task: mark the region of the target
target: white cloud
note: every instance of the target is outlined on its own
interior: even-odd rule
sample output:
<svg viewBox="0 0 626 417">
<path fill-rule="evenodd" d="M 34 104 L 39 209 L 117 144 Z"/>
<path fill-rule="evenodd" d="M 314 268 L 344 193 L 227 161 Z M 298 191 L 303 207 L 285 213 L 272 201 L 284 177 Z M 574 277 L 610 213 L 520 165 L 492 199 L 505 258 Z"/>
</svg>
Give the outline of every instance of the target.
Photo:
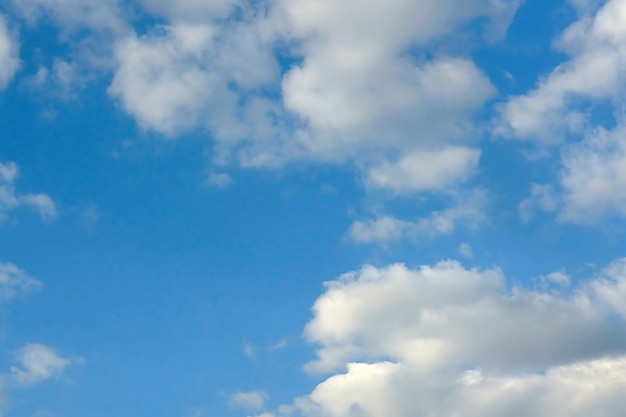
<svg viewBox="0 0 626 417">
<path fill-rule="evenodd" d="M 364 416 L 381 417 L 385 416 L 408 417 L 425 415 L 432 416 L 498 417 L 506 416 L 515 417 L 586 417 L 592 415 L 611 417 L 620 417 L 626 402 L 623 397 L 623 392 L 626 387 L 626 358 L 608 358 L 603 360 L 584 362 L 549 369 L 545 374 L 527 374 L 511 376 L 494 375 L 476 370 L 468 371 L 457 376 L 433 378 L 413 373 L 405 367 L 386 362 L 370 364 L 351 364 L 345 374 L 333 376 L 318 386 L 309 396 L 298 399 L 293 407 L 285 408 L 285 412 L 276 414 L 281 416 L 292 415 L 307 417 L 347 417 Z"/>
<path fill-rule="evenodd" d="M 621 24 L 626 14 L 626 0 L 611 0 L 604 2 L 571 0 L 572 4 L 580 11 L 579 19 L 569 26 L 557 40 L 556 47 L 569 55 L 569 59 L 557 67 L 540 81 L 535 89 L 522 96 L 513 97 L 501 107 L 501 124 L 498 129 L 500 133 L 517 138 L 557 142 L 572 132 L 583 139 L 564 148 L 562 154 L 563 167 L 560 178 L 561 193 L 557 196 L 551 186 L 533 186 L 532 195 L 520 205 L 520 214 L 525 218 L 529 218 L 535 208 L 551 212 L 561 205 L 560 219 L 581 224 L 592 224 L 605 217 L 626 215 L 626 172 L 623 168 L 626 164 L 626 147 L 623 140 L 625 133 L 622 104 L 626 91 L 626 32 Z M 607 103 L 613 106 L 617 127 L 610 131 L 602 127 L 592 127 L 596 121 L 591 116 L 593 106 Z"/>
<path fill-rule="evenodd" d="M 400 220 L 390 216 L 382 216 L 373 220 L 363 221 L 355 221 L 350 228 L 349 233 L 353 240 L 360 243 L 383 242 L 398 240 L 407 234 L 411 234 L 416 226 L 413 222 Z"/>
<path fill-rule="evenodd" d="M 490 38 L 507 27 L 519 3 L 515 0 L 471 0 L 460 4 L 450 1 L 371 0 L 366 6 L 325 0 L 312 4 L 302 0 L 287 0 L 244 6 L 230 0 L 212 2 L 143 0 L 146 9 L 167 17 L 170 23 L 141 37 L 132 36 L 115 44 L 116 69 L 109 93 L 143 127 L 172 137 L 197 128 L 206 129 L 217 142 L 218 157 L 222 163 L 234 155 L 244 166 L 276 165 L 295 159 L 334 161 L 355 160 L 374 167 L 368 176 L 368 184 L 401 192 L 437 190 L 470 176 L 478 163 L 479 152 L 465 142 L 479 133 L 471 118 L 495 92 L 489 80 L 473 62 L 465 57 L 439 54 L 432 61 L 418 58 L 432 43 L 464 28 L 467 22 L 479 19 L 490 22 L 481 31 Z M 297 61 L 282 77 L 275 58 L 276 47 Z M 240 8 L 243 19 L 224 25 L 212 18 L 227 15 L 234 7 Z M 387 162 L 380 161 L 381 150 L 396 155 Z M 274 99 L 259 93 L 261 87 Z"/>
<path fill-rule="evenodd" d="M 580 19 L 568 27 L 558 39 L 557 45 L 560 50 L 570 55 L 570 59 L 557 67 L 548 75 L 540 80 L 536 88 L 523 96 L 513 97 L 501 107 L 501 124 L 497 130 L 501 134 L 515 138 L 536 140 L 554 143 L 560 141 L 569 132 L 582 133 L 588 122 L 588 114 L 577 108 L 575 103 L 582 98 L 597 103 L 603 100 L 610 100 L 618 104 L 626 91 L 626 34 L 621 23 L 626 16 L 626 3 L 622 0 L 611 0 L 606 2 L 593 18 L 584 13 Z M 586 7 L 587 12 L 594 7 Z M 580 1 L 578 6 L 584 6 Z"/>
<path fill-rule="evenodd" d="M 42 287 L 42 283 L 34 278 L 30 277 L 27 273 L 11 263 L 0 263 L 0 300 L 8 300 L 13 298 L 22 294 L 26 294 L 39 289 Z"/>
<path fill-rule="evenodd" d="M 540 210 L 544 212 L 550 212 L 555 211 L 558 209 L 560 202 L 553 185 L 532 184 L 530 196 L 521 201 L 518 206 L 520 217 L 525 221 L 529 221 L 536 210 Z"/>
<path fill-rule="evenodd" d="M 370 170 L 367 174 L 365 182 L 369 187 L 390 189 L 397 193 L 421 191 L 431 191 L 444 189 L 454 183 L 467 178 L 473 173 L 478 166 L 480 158 L 480 150 L 462 147 L 449 147 L 439 150 L 416 150 L 401 156 L 397 162 L 386 162 Z"/>
<path fill-rule="evenodd" d="M 603 217 L 613 215 L 626 216 L 626 127 L 622 126 L 612 131 L 599 129 L 584 140 L 565 149 L 563 156 L 563 170 L 560 181 L 564 191 L 564 208 L 561 214 L 563 219 L 583 224 L 591 224 Z"/>
<path fill-rule="evenodd" d="M 461 243 L 459 246 L 458 251 L 462 256 L 468 259 L 472 259 L 474 255 L 473 254 L 472 246 L 467 243 Z"/>
<path fill-rule="evenodd" d="M 369 265 L 326 284 L 326 291 L 313 306 L 314 317 L 305 328 L 305 338 L 317 346 L 317 359 L 306 366 L 310 371 L 335 372 L 311 392 L 269 415 L 278 416 L 328 417 L 385 416 L 409 417 L 419 415 L 440 416 L 461 415 L 469 417 L 533 416 L 581 417 L 592 415 L 619 417 L 626 403 L 622 394 L 626 388 L 626 299 L 622 291 L 626 286 L 626 258 L 615 262 L 584 284 L 567 292 L 559 293 L 517 288 L 509 289 L 501 270 L 466 269 L 453 260 L 412 270 L 401 264 L 380 269 Z"/>
<path fill-rule="evenodd" d="M 267 401 L 267 394 L 263 392 L 252 391 L 250 392 L 237 392 L 231 395 L 230 402 L 231 407 L 241 409 L 245 411 L 254 412 L 259 412 L 263 410 L 265 406 L 265 402 Z"/>
<path fill-rule="evenodd" d="M 404 239 L 433 238 L 439 236 L 452 234 L 460 223 L 472 228 L 476 226 L 486 218 L 484 213 L 487 197 L 485 190 L 476 190 L 466 195 L 458 196 L 456 206 L 440 211 L 433 212 L 430 216 L 413 221 L 400 220 L 390 216 L 382 216 L 372 220 L 364 221 L 355 221 L 350 228 L 349 233 L 353 240 L 360 243 L 370 243 L 377 242 L 384 243 Z"/>
<path fill-rule="evenodd" d="M 308 365 L 310 369 L 329 371 L 353 359 L 384 357 L 431 369 L 450 369 L 468 361 L 481 367 L 500 370 L 531 369 L 585 358 L 589 351 L 607 354 L 626 347 L 626 338 L 615 334 L 615 324 L 602 314 L 599 303 L 591 290 L 560 296 L 518 289 L 508 294 L 503 274 L 498 270 L 465 270 L 457 262 L 445 262 L 432 267 L 410 270 L 400 264 L 383 269 L 368 267 L 327 284 L 328 290 L 314 305 L 315 318 L 308 324 L 305 334 L 308 340 L 322 346 L 318 351 L 318 360 Z M 620 270 L 615 267 L 604 272 L 613 279 L 622 279 Z M 615 265 L 626 264 L 623 260 Z M 534 321 L 542 326 L 533 326 Z"/>
<path fill-rule="evenodd" d="M 20 66 L 19 51 L 19 44 L 14 34 L 9 29 L 5 16 L 0 13 L 0 90 L 5 89 L 12 80 L 15 74 L 18 70 Z"/>
<path fill-rule="evenodd" d="M 556 271 L 544 276 L 540 277 L 543 284 L 547 286 L 547 285 L 552 284 L 557 285 L 563 287 L 569 287 L 571 283 L 571 279 L 565 272 L 561 271 Z"/>
<path fill-rule="evenodd" d="M 119 42 L 115 48 L 117 67 L 108 93 L 116 99 L 129 114 L 133 115 L 141 127 L 171 136 L 198 126 L 212 129 L 218 138 L 243 138 L 251 127 L 245 124 L 254 122 L 256 101 L 252 100 L 247 107 L 249 111 L 240 121 L 235 114 L 240 93 L 228 85 L 235 82 L 238 90 L 250 90 L 273 81 L 277 76 L 278 66 L 270 50 L 254 32 L 254 27 L 242 24 L 226 28 L 199 24 L 179 24 L 165 27 L 161 33 L 156 32 L 140 37 L 131 37 Z"/>
<path fill-rule="evenodd" d="M 45 220 L 53 218 L 57 216 L 56 208 L 52 199 L 47 194 L 20 194 L 16 193 L 14 183 L 19 173 L 17 165 L 13 162 L 0 163 L 0 223 L 8 218 L 8 212 L 21 207 L 29 207 L 37 210 L 41 218 Z"/>
<path fill-rule="evenodd" d="M 419 67 L 405 59 L 394 62 L 393 57 L 377 56 L 367 48 L 362 51 L 368 61 L 361 62 L 348 51 L 349 47 L 331 45 L 323 53 L 331 55 L 319 57 L 315 54 L 305 60 L 305 64 L 288 72 L 283 80 L 283 94 L 287 109 L 297 114 L 307 122 L 307 128 L 296 134 L 309 153 L 319 158 L 334 159 L 355 155 L 355 151 L 365 151 L 383 148 L 404 150 L 453 140 L 469 134 L 472 128 L 468 118 L 494 93 L 490 83 L 471 62 L 460 59 L 442 58 Z"/>
<path fill-rule="evenodd" d="M 18 386 L 26 387 L 38 384 L 50 379 L 60 378 L 68 366 L 81 361 L 73 360 L 61 357 L 52 348 L 39 344 L 27 344 L 17 353 L 16 358 L 19 365 L 11 368 L 11 381 Z"/>
<path fill-rule="evenodd" d="M 140 0 L 143 10 L 165 18 L 166 23 L 154 26 L 141 36 L 134 34 L 130 20 L 134 12 L 128 3 L 118 0 L 12 0 L 14 10 L 33 24 L 44 17 L 57 25 L 72 47 L 71 58 L 59 61 L 55 68 L 42 70 L 34 77 L 34 83 L 53 77 L 70 92 L 104 69 L 112 69 L 114 78 L 107 92 L 143 128 L 171 137 L 200 129 L 216 141 L 217 158 L 221 164 L 235 159 L 244 166 L 272 166 L 296 159 L 332 161 L 356 161 L 359 166 L 373 167 L 367 175 L 366 184 L 399 192 L 438 190 L 471 176 L 478 163 L 480 152 L 473 148 L 481 132 L 471 119 L 496 92 L 487 77 L 466 54 L 441 54 L 439 46 L 470 26 L 489 42 L 503 36 L 521 0 L 470 0 L 459 3 L 454 0 L 372 0 L 365 4 L 330 1 L 280 0 L 265 2 L 183 0 L 175 2 L 160 0 Z M 276 51 L 293 58 L 295 64 L 282 75 Z"/>
</svg>

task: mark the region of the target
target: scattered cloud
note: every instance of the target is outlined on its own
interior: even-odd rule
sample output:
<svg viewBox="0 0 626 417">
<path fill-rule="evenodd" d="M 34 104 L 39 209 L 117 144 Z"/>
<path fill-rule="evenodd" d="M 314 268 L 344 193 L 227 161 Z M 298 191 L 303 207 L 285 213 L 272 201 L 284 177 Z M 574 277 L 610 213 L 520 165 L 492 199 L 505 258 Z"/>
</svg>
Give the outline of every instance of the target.
<svg viewBox="0 0 626 417">
<path fill-rule="evenodd" d="M 356 243 L 386 243 L 406 239 L 429 239 L 440 236 L 452 234 L 460 223 L 471 228 L 475 227 L 485 219 L 485 208 L 487 201 L 487 193 L 483 190 L 476 190 L 466 195 L 457 197 L 456 207 L 434 212 L 430 216 L 414 221 L 400 220 L 390 216 L 382 216 L 372 220 L 364 221 L 355 221 L 350 228 L 349 235 Z"/>
<path fill-rule="evenodd" d="M 611 131 L 600 128 L 588 136 L 582 141 L 566 148 L 563 153 L 563 169 L 560 180 L 564 193 L 564 207 L 561 217 L 566 220 L 582 224 L 592 224 L 607 216 L 619 216 L 626 217 L 626 126 L 620 126 Z"/>
<path fill-rule="evenodd" d="M 263 410 L 268 397 L 266 393 L 262 392 L 254 391 L 249 392 L 237 392 L 231 395 L 229 403 L 231 407 L 244 410 L 250 412 L 259 412 Z"/>
<path fill-rule="evenodd" d="M 24 271 L 13 264 L 9 263 L 0 263 L 0 300 L 6 301 L 20 295 L 29 293 L 39 289 L 44 285 L 39 281 L 31 277 Z"/>
<path fill-rule="evenodd" d="M 590 112 L 584 110 L 578 105 L 581 99 L 589 100 L 595 104 L 607 101 L 619 104 L 626 88 L 626 35 L 620 23 L 626 12 L 626 3 L 621 0 L 608 0 L 592 18 L 585 13 L 562 33 L 555 44 L 559 51 L 569 55 L 569 60 L 559 65 L 549 74 L 541 79 L 535 89 L 523 95 L 510 98 L 500 109 L 501 121 L 496 132 L 508 137 L 533 140 L 549 143 L 559 143 L 568 133 L 582 133 L 588 125 Z M 584 3 L 579 1 L 578 6 Z M 586 11 L 594 9 L 590 7 Z"/>
<path fill-rule="evenodd" d="M 254 133 L 251 128 L 263 129 L 256 123 L 263 123 L 261 111 L 264 99 L 251 100 L 243 111 L 243 119 L 236 118 L 239 90 L 249 91 L 275 80 L 278 75 L 278 65 L 271 50 L 255 32 L 255 27 L 243 24 L 230 27 L 222 27 L 205 24 L 181 24 L 164 27 L 141 37 L 133 36 L 122 39 L 115 45 L 115 74 L 108 92 L 129 113 L 134 117 L 142 128 L 156 131 L 172 137 L 177 134 L 196 127 L 211 127 L 217 138 L 238 139 Z M 236 89 L 228 84 L 237 84 Z"/>
<path fill-rule="evenodd" d="M 374 168 L 367 173 L 365 182 L 369 187 L 389 189 L 397 193 L 424 191 L 435 191 L 445 189 L 455 183 L 468 178 L 477 169 L 480 158 L 480 150 L 461 147 L 450 147 L 435 151 L 427 150 L 417 150 L 403 156 L 397 161 L 392 163 L 386 162 Z"/>
<path fill-rule="evenodd" d="M 283 349 L 288 346 L 288 341 L 285 339 L 281 339 L 279 342 L 272 346 L 271 350 L 278 350 Z"/>
<path fill-rule="evenodd" d="M 459 246 L 458 251 L 460 255 L 467 259 L 472 259 L 473 257 L 473 251 L 471 246 L 467 243 L 461 243 Z"/>
<path fill-rule="evenodd" d="M 481 153 L 476 149 L 455 144 L 478 133 L 471 119 L 495 93 L 495 89 L 479 68 L 467 57 L 442 55 L 422 63 L 419 54 L 407 55 L 406 50 L 427 51 L 431 44 L 477 19 L 488 22 L 481 30 L 486 38 L 494 39 L 503 34 L 519 4 L 517 0 L 473 0 L 452 8 L 449 0 L 438 3 L 376 0 L 356 13 L 354 7 L 329 1 L 320 2 L 312 15 L 307 2 L 299 0 L 270 2 L 266 8 L 248 5 L 242 8 L 243 17 L 221 26 L 214 18 L 224 18 L 232 12 L 236 2 L 229 0 L 208 3 L 191 0 L 173 3 L 156 0 L 142 0 L 146 10 L 166 17 L 169 22 L 145 34 L 118 37 L 114 46 L 114 76 L 108 93 L 143 129 L 156 131 L 171 138 L 199 128 L 210 133 L 215 142 L 220 162 L 234 158 L 244 166 L 276 166 L 295 159 L 330 161 L 354 160 L 371 167 L 365 184 L 398 192 L 439 190 L 472 175 Z M 275 55 L 275 45 L 297 45 L 284 50 L 299 62 L 282 73 Z M 381 150 L 395 156 L 380 162 Z"/>
<path fill-rule="evenodd" d="M 59 356 L 52 348 L 39 344 L 28 344 L 18 351 L 16 358 L 19 365 L 11 368 L 10 381 L 16 385 L 22 387 L 29 387 L 43 382 L 50 379 L 57 379 L 63 376 L 65 369 L 72 364 L 79 364 L 83 361 L 79 359 L 69 359 Z"/>
<path fill-rule="evenodd" d="M 8 219 L 8 213 L 13 210 L 22 207 L 29 207 L 36 210 L 43 220 L 51 219 L 57 216 L 57 212 L 56 207 L 52 199 L 46 194 L 17 194 L 14 183 L 19 173 L 17 165 L 13 162 L 7 162 L 5 163 L 0 163 L 0 223 Z"/>
</svg>

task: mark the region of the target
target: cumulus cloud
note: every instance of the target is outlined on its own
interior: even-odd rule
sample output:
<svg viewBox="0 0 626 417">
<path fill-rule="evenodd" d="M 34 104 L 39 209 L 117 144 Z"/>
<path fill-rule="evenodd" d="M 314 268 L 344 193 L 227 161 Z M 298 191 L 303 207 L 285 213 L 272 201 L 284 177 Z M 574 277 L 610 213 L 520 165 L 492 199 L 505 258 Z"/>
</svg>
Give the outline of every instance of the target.
<svg viewBox="0 0 626 417">
<path fill-rule="evenodd" d="M 476 226 L 485 219 L 485 208 L 488 196 L 484 190 L 476 190 L 465 195 L 457 197 L 456 206 L 440 211 L 433 212 L 430 216 L 413 221 L 405 220 L 400 220 L 394 217 L 386 215 L 365 221 L 356 221 L 350 226 L 349 234 L 354 241 L 361 243 L 371 243 L 376 242 L 383 243 L 405 239 L 433 238 L 439 236 L 452 234 L 456 230 L 458 225 L 462 224 L 472 228 Z"/>
<path fill-rule="evenodd" d="M 28 344 L 17 352 L 16 359 L 19 365 L 11 368 L 10 380 L 16 385 L 20 387 L 29 387 L 43 382 L 50 379 L 60 378 L 67 367 L 74 363 L 80 363 L 80 360 L 74 360 L 61 357 L 56 351 L 47 346 L 39 344 Z"/>
<path fill-rule="evenodd" d="M 42 287 L 42 283 L 39 281 L 31 277 L 24 271 L 19 268 L 15 265 L 10 263 L 0 263 L 0 300 L 6 301 L 22 294 L 26 294 L 36 290 Z"/>
<path fill-rule="evenodd" d="M 451 143 L 476 133 L 470 119 L 495 92 L 489 80 L 472 61 L 462 56 L 436 54 L 435 58 L 427 60 L 421 56 L 433 41 L 440 40 L 453 33 L 466 23 L 480 17 L 506 27 L 518 5 L 517 1 L 470 1 L 461 3 L 446 1 L 373 0 L 364 5 L 326 0 L 316 2 L 314 6 L 304 0 L 280 0 L 271 16 L 282 37 L 298 41 L 301 62 L 287 71 L 282 80 L 282 95 L 285 108 L 300 119 L 302 124 L 296 128 L 294 136 L 310 157 L 327 160 L 360 159 L 381 155 L 381 149 L 396 152 L 396 157 L 371 173 L 369 184 L 398 190 L 415 191 L 442 187 L 442 183 L 464 178 L 475 164 L 478 155 L 462 148 L 442 149 Z M 434 154 L 438 153 L 438 162 L 449 163 L 446 167 L 451 173 L 443 174 L 443 168 L 432 163 L 420 169 L 421 164 Z M 405 173 L 411 179 L 403 180 Z"/>
<path fill-rule="evenodd" d="M 156 31 L 141 37 L 133 36 L 120 41 L 115 48 L 115 58 L 117 65 L 113 81 L 109 88 L 109 94 L 118 101 L 127 112 L 135 117 L 140 126 L 171 136 L 194 127 L 211 127 L 219 138 L 244 137 L 248 127 L 246 117 L 254 119 L 254 102 L 248 106 L 249 112 L 240 120 L 235 116 L 240 89 L 249 90 L 274 80 L 277 76 L 278 66 L 268 46 L 252 33 L 255 29 L 243 24 L 227 28 L 202 24 L 184 24 L 166 26 L 162 31 Z M 231 87 L 229 83 L 237 84 L 237 88 Z"/>
<path fill-rule="evenodd" d="M 305 0 L 286 0 L 252 5 L 230 0 L 211 2 L 142 0 L 145 10 L 167 17 L 168 23 L 141 36 L 131 36 L 115 43 L 115 75 L 108 92 L 141 127 L 173 137 L 198 128 L 208 131 L 225 160 L 232 151 L 243 166 L 278 165 L 294 159 L 333 161 L 357 160 L 373 167 L 366 184 L 406 192 L 441 189 L 472 174 L 481 153 L 459 142 L 478 134 L 471 118 L 496 91 L 481 70 L 468 57 L 439 54 L 429 61 L 421 57 L 434 41 L 440 40 L 478 19 L 487 24 L 480 31 L 492 40 L 504 32 L 519 4 L 516 0 L 472 0 L 464 3 L 396 0 L 374 0 L 366 6 L 322 0 L 313 7 Z M 275 57 L 278 49 L 296 62 L 282 73 Z M 236 8 L 242 17 L 221 25 L 217 19 L 227 16 Z M 382 149 L 396 156 L 385 162 L 379 160 Z"/>
<path fill-rule="evenodd" d="M 164 20 L 138 36 L 132 25 L 134 9 L 121 0 L 12 0 L 12 9 L 32 24 L 45 19 L 59 26 L 63 38 L 72 44 L 71 59 L 58 60 L 54 68 L 42 68 L 33 79 L 36 84 L 54 78 L 67 94 L 104 69 L 114 73 L 107 93 L 143 128 L 171 137 L 199 129 L 215 140 L 218 162 L 234 160 L 245 166 L 273 166 L 297 159 L 340 162 L 348 160 L 369 168 L 366 185 L 401 192 L 436 191 L 470 176 L 478 164 L 480 152 L 471 145 L 481 133 L 472 118 L 496 92 L 489 79 L 466 54 L 441 53 L 436 45 L 471 27 L 488 43 L 503 36 L 521 0 L 470 0 L 459 3 L 454 0 L 372 0 L 365 5 L 324 0 L 312 4 L 303 0 L 281 0 L 264 2 L 184 0 L 180 1 L 140 0 L 140 9 Z M 289 68 L 280 68 L 277 55 L 294 62 Z"/>
<path fill-rule="evenodd" d="M 367 174 L 365 181 L 368 186 L 375 188 L 383 188 L 392 190 L 397 193 L 421 191 L 434 191 L 444 189 L 454 183 L 467 178 L 473 173 L 478 166 L 481 154 L 480 150 L 462 147 L 450 147 L 438 150 L 418 150 L 402 155 L 398 161 L 392 162 L 386 162 L 370 170 Z"/>
<path fill-rule="evenodd" d="M 9 212 L 20 207 L 29 207 L 35 209 L 44 220 L 53 218 L 57 216 L 56 208 L 52 199 L 47 194 L 17 194 L 14 183 L 19 173 L 17 165 L 13 162 L 7 162 L 5 163 L 0 163 L 0 223 L 7 220 Z"/>
<path fill-rule="evenodd" d="M 621 24 L 626 16 L 626 3 L 622 0 L 610 0 L 605 3 L 593 17 L 584 14 L 564 31 L 556 43 L 560 51 L 567 53 L 571 58 L 558 66 L 549 74 L 541 79 L 536 88 L 524 95 L 511 98 L 501 108 L 501 124 L 496 131 L 512 138 L 537 140 L 552 143 L 558 142 L 568 133 L 581 133 L 588 124 L 589 114 L 579 108 L 576 103 L 584 99 L 596 103 L 608 100 L 617 103 L 622 99 L 626 90 L 626 32 Z M 593 10 L 591 2 L 575 2 L 585 10 Z"/>
<path fill-rule="evenodd" d="M 368 266 L 327 283 L 326 290 L 313 307 L 314 318 L 305 327 L 305 338 L 317 346 L 317 359 L 307 365 L 309 371 L 334 373 L 308 394 L 268 415 L 319 417 L 448 415 L 481 416 L 586 416 L 590 414 L 618 417 L 626 403 L 621 393 L 626 389 L 626 313 L 623 290 L 626 279 L 626 258 L 616 261 L 577 288 L 556 293 L 537 289 L 509 288 L 500 269 L 466 269 L 453 260 L 412 270 L 401 264 L 380 268 Z"/>
<path fill-rule="evenodd" d="M 562 159 L 563 169 L 560 180 L 564 193 L 564 208 L 562 214 L 563 219 L 583 224 L 591 224 L 606 216 L 614 215 L 626 216 L 626 127 L 621 126 L 611 131 L 600 128 L 582 141 L 565 149 Z"/>
<path fill-rule="evenodd" d="M 9 29 L 5 16 L 0 13 L 0 90 L 5 89 L 12 80 L 15 74 L 18 70 L 20 66 L 19 51 L 19 44 L 14 34 Z"/>
</svg>

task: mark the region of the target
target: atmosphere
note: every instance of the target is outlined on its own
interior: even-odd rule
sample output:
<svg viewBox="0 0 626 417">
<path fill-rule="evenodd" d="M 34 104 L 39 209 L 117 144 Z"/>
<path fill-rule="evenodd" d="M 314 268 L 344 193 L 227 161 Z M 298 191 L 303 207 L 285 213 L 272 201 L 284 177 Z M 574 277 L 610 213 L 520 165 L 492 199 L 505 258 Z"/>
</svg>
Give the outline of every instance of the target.
<svg viewBox="0 0 626 417">
<path fill-rule="evenodd" d="M 624 417 L 626 403 L 626 0 L 0 0 L 0 417 Z"/>
</svg>

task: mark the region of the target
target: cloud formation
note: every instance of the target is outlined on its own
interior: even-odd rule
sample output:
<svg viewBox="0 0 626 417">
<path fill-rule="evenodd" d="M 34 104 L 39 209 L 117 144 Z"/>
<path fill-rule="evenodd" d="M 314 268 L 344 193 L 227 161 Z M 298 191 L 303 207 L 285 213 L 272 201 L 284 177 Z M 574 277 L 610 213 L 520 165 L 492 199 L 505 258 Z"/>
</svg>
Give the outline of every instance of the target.
<svg viewBox="0 0 626 417">
<path fill-rule="evenodd" d="M 264 409 L 267 398 L 267 394 L 262 392 L 254 391 L 248 392 L 237 392 L 231 395 L 230 402 L 231 407 L 241 409 L 245 411 L 254 412 L 259 412 Z"/>
<path fill-rule="evenodd" d="M 19 174 L 18 166 L 13 162 L 7 162 L 5 163 L 0 163 L 0 223 L 7 221 L 9 212 L 21 207 L 29 207 L 36 210 L 40 216 L 44 220 L 53 218 L 57 216 L 57 212 L 56 207 L 52 199 L 47 194 L 20 194 L 15 191 L 15 181 Z"/>
<path fill-rule="evenodd" d="M 453 234 L 460 224 L 470 228 L 475 228 L 486 219 L 486 208 L 488 197 L 485 190 L 480 189 L 461 195 L 455 196 L 456 206 L 439 211 L 435 211 L 428 216 L 417 220 L 401 220 L 388 215 L 383 215 L 371 220 L 354 222 L 349 229 L 349 235 L 357 243 L 386 243 L 406 239 L 428 239 Z"/>
<path fill-rule="evenodd" d="M 0 300 L 4 301 L 9 300 L 17 296 L 35 291 L 42 287 L 42 283 L 36 279 L 32 278 L 24 271 L 19 268 L 15 265 L 10 263 L 0 263 Z"/>
<path fill-rule="evenodd" d="M 142 128 L 175 137 L 198 128 L 208 132 L 225 161 L 233 157 L 245 166 L 272 166 L 296 159 L 331 161 L 357 160 L 372 166 L 365 184 L 401 192 L 437 190 L 469 177 L 477 167 L 480 151 L 459 143 L 479 134 L 471 119 L 496 92 L 487 77 L 468 57 L 441 54 L 427 61 L 423 57 L 431 43 L 445 38 L 470 21 L 487 18 L 481 34 L 490 39 L 507 27 L 519 2 L 475 0 L 451 8 L 450 2 L 410 1 L 372 1 L 366 8 L 329 1 L 317 2 L 315 8 L 300 0 L 284 0 L 251 6 L 228 0 L 207 3 L 193 0 L 171 3 L 154 0 L 143 0 L 145 9 L 169 18 L 169 22 L 140 36 L 132 35 L 118 38 L 114 47 L 114 77 L 108 92 Z M 242 16 L 220 25 L 214 18 L 228 16 L 237 9 Z M 281 68 L 276 52 L 295 62 L 288 68 Z M 381 150 L 391 152 L 389 159 L 380 160 Z"/>
<path fill-rule="evenodd" d="M 583 224 L 592 224 L 607 216 L 619 216 L 626 217 L 626 126 L 620 126 L 611 131 L 600 128 L 590 134 L 582 141 L 565 148 L 562 159 L 563 167 L 560 180 L 564 193 L 564 206 L 562 217 L 567 220 Z"/>
<path fill-rule="evenodd" d="M 501 108 L 501 124 L 498 131 L 508 137 L 554 143 L 562 141 L 567 134 L 583 132 L 590 121 L 591 112 L 579 106 L 581 99 L 591 101 L 593 105 L 606 102 L 619 105 L 626 91 L 626 31 L 621 23 L 626 16 L 626 2 L 622 0 L 609 0 L 592 16 L 585 13 L 562 33 L 556 43 L 558 50 L 567 54 L 570 58 L 540 80 L 535 89 L 523 95 L 511 98 Z"/>
<path fill-rule="evenodd" d="M 19 365 L 11 368 L 10 380 L 16 385 L 20 387 L 29 387 L 43 382 L 50 379 L 55 379 L 61 377 L 65 369 L 70 365 L 76 361 L 59 356 L 56 351 L 49 347 L 41 344 L 27 344 L 17 352 L 16 359 Z"/>
<path fill-rule="evenodd" d="M 481 416 L 585 416 L 589 414 L 618 417 L 625 402 L 621 393 L 626 387 L 626 296 L 626 258 L 614 262 L 591 279 L 572 290 L 564 290 L 508 288 L 504 275 L 499 269 L 482 270 L 466 269 L 453 260 L 412 270 L 401 264 L 380 268 L 368 266 L 326 284 L 326 291 L 313 306 L 314 318 L 307 324 L 304 335 L 308 341 L 317 346 L 317 358 L 305 367 L 311 372 L 333 373 L 310 394 L 299 398 L 269 415 L 319 417 L 448 415 Z"/>
</svg>

